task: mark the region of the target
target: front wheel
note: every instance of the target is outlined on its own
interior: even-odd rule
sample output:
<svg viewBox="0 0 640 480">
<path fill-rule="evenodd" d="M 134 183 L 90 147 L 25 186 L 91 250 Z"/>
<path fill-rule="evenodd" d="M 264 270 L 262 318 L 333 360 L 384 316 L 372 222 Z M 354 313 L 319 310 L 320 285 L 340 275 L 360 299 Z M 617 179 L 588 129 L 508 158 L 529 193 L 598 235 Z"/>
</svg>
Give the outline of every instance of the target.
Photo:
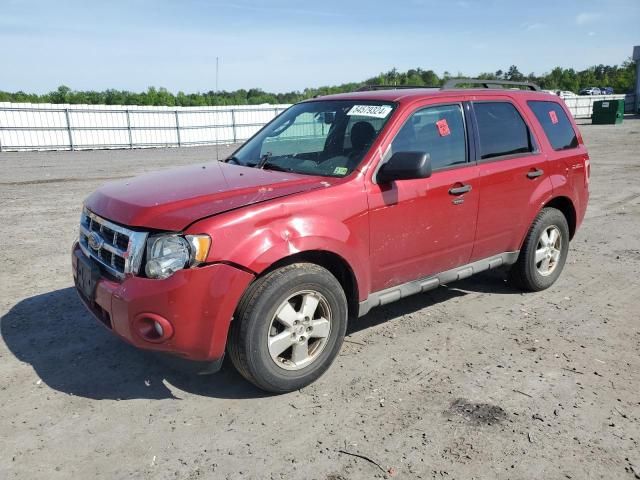
<svg viewBox="0 0 640 480">
<path fill-rule="evenodd" d="M 273 271 L 255 281 L 247 291 L 239 305 L 231 327 L 228 349 L 231 360 L 238 371 L 248 380 L 263 390 L 280 393 L 296 390 L 312 383 L 327 370 L 339 352 L 346 331 L 348 310 L 345 294 L 339 282 L 329 271 L 315 264 L 297 263 Z"/>
<path fill-rule="evenodd" d="M 525 290 L 534 291 L 541 291 L 551 286 L 558 278 L 565 264 L 568 252 L 569 242 L 569 230 L 567 221 L 563 213 L 554 208 L 544 208 L 539 213 L 531 226 L 517 261 L 512 268 L 509 277 L 512 283 Z"/>
</svg>

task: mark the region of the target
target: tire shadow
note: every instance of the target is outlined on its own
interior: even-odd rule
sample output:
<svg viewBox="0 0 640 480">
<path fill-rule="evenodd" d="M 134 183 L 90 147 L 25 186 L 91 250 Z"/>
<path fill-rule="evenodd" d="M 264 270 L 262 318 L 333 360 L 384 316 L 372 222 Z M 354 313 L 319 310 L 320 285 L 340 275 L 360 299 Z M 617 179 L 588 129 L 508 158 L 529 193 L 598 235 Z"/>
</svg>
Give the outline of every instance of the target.
<svg viewBox="0 0 640 480">
<path fill-rule="evenodd" d="M 226 359 L 222 370 L 214 375 L 201 376 L 172 368 L 163 356 L 134 348 L 110 333 L 95 320 L 80 301 L 74 288 L 70 287 L 27 298 L 14 305 L 9 312 L 0 319 L 0 333 L 6 345 L 17 359 L 32 366 L 38 376 L 50 387 L 67 394 L 94 399 L 155 399 L 176 398 L 167 384 L 189 393 L 208 397 L 228 399 L 258 398 L 268 396 L 241 377 Z M 369 314 L 349 324 L 347 334 L 351 334 L 396 318 L 473 292 L 503 294 L 521 294 L 504 283 L 505 274 L 498 271 L 492 271 L 387 305 L 372 310 Z"/>
<path fill-rule="evenodd" d="M 71 287 L 27 298 L 13 306 L 9 312 L 0 319 L 0 331 L 3 339 L 9 349 L 18 360 L 30 364 L 41 379 L 50 387 L 62 392 L 77 396 L 94 399 L 154 399 L 175 398 L 167 383 L 189 393 L 211 397 L 238 399 L 262 397 L 267 395 L 245 381 L 226 360 L 219 374 L 201 376 L 171 368 L 162 355 L 136 349 L 113 335 L 93 318 L 77 296 L 75 288 Z"/>
</svg>

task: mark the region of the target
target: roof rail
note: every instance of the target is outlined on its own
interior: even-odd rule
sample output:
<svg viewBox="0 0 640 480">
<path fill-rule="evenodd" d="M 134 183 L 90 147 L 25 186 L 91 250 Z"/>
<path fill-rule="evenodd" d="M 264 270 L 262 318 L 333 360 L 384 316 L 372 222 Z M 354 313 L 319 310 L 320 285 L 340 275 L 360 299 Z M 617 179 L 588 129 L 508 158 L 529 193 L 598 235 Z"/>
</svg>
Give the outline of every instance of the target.
<svg viewBox="0 0 640 480">
<path fill-rule="evenodd" d="M 501 80 L 487 80 L 477 79 L 455 78 L 447 81 L 442 88 L 442 90 L 447 90 L 459 88 L 465 88 L 458 86 L 467 84 L 480 85 L 485 88 L 501 88 L 506 85 L 511 86 L 527 87 L 529 89 L 535 91 L 540 91 L 541 89 L 538 85 L 528 82 L 521 82 Z"/>
<path fill-rule="evenodd" d="M 355 90 L 359 92 L 362 91 L 390 90 L 401 89 L 440 89 L 440 87 L 436 86 L 412 85 L 365 85 Z"/>
</svg>

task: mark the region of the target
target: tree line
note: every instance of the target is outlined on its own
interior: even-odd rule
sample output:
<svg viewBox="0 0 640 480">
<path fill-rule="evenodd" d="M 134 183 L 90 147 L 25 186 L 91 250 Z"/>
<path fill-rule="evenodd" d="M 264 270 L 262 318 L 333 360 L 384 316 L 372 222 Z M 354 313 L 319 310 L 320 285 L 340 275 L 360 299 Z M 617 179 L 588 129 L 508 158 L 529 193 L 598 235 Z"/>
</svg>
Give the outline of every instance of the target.
<svg viewBox="0 0 640 480">
<path fill-rule="evenodd" d="M 445 71 L 441 77 L 433 71 L 416 68 L 401 73 L 396 68 L 363 81 L 282 93 L 270 93 L 257 88 L 231 91 L 213 91 L 193 93 L 186 93 L 179 91 L 176 95 L 164 88 L 149 87 L 146 92 L 133 92 L 125 90 L 108 89 L 103 91 L 76 91 L 64 85 L 49 93 L 41 94 L 0 91 L 0 102 L 75 104 L 180 106 L 196 106 L 276 104 L 290 104 L 319 95 L 347 92 L 369 85 L 401 86 L 407 85 L 440 87 L 450 78 L 470 78 L 461 73 L 455 75 Z M 505 71 L 501 70 L 491 73 L 482 73 L 474 78 L 533 82 L 548 90 L 565 90 L 577 93 L 580 89 L 593 86 L 602 87 L 612 87 L 615 93 L 627 93 L 632 91 L 635 84 L 635 64 L 631 59 L 618 66 L 599 65 L 580 71 L 569 68 L 556 67 L 548 73 L 538 76 L 533 73 L 526 75 L 520 72 L 517 66 L 513 65 Z"/>
</svg>

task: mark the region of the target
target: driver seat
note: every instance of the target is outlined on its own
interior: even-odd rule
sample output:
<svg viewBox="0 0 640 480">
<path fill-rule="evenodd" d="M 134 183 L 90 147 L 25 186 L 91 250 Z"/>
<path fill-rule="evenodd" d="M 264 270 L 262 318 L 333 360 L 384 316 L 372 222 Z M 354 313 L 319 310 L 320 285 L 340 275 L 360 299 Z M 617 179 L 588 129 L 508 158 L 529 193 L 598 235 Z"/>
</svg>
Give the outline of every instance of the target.
<svg viewBox="0 0 640 480">
<path fill-rule="evenodd" d="M 376 134 L 374 127 L 369 122 L 363 121 L 359 121 L 352 126 L 350 136 L 352 148 L 351 152 L 349 156 L 352 158 L 360 155 L 372 144 Z"/>
</svg>

